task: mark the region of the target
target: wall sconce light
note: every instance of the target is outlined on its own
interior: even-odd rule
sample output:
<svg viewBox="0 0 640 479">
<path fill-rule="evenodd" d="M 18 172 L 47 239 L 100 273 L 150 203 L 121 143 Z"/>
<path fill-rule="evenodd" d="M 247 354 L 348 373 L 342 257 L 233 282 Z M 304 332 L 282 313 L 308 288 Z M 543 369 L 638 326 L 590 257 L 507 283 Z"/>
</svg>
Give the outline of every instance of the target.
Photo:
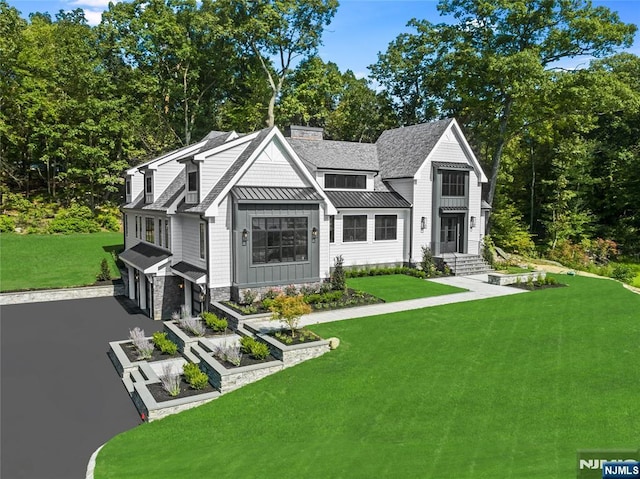
<svg viewBox="0 0 640 479">
<path fill-rule="evenodd" d="M 179 288 L 182 289 L 184 288 L 184 283 L 183 281 L 179 283 Z"/>
<path fill-rule="evenodd" d="M 134 277 L 136 281 L 139 279 L 139 273 L 137 271 L 134 273 Z"/>
<path fill-rule="evenodd" d="M 315 227 L 313 227 L 312 230 L 312 242 L 316 243 L 316 239 L 318 235 L 318 229 Z"/>
<path fill-rule="evenodd" d="M 470 221 L 470 228 L 473 229 L 476 225 L 476 218 L 475 216 L 471 216 Z"/>
<path fill-rule="evenodd" d="M 242 232 L 242 244 L 245 246 L 248 240 L 248 231 L 245 227 Z"/>
<path fill-rule="evenodd" d="M 421 217 L 420 228 L 421 228 L 421 232 L 425 232 L 424 231 L 426 228 L 426 217 L 422 216 L 424 217 Z"/>
</svg>

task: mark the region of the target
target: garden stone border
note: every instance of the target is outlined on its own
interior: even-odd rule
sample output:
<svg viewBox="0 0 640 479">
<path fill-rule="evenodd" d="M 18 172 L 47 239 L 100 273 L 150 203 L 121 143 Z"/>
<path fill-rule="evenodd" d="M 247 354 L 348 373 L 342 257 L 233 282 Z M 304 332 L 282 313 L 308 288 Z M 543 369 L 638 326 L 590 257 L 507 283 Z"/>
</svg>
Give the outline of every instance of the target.
<svg viewBox="0 0 640 479">
<path fill-rule="evenodd" d="M 488 284 L 504 286 L 519 283 L 517 282 L 525 283 L 529 282 L 530 277 L 533 282 L 546 278 L 546 271 L 533 271 L 526 273 L 515 273 L 511 274 L 493 273 L 488 273 Z"/>
<path fill-rule="evenodd" d="M 124 285 L 121 281 L 114 284 L 108 285 L 53 289 L 13 292 L 0 293 L 0 305 L 6 305 L 30 303 L 55 301 L 92 298 L 114 296 L 125 296 L 125 290 Z"/>
</svg>

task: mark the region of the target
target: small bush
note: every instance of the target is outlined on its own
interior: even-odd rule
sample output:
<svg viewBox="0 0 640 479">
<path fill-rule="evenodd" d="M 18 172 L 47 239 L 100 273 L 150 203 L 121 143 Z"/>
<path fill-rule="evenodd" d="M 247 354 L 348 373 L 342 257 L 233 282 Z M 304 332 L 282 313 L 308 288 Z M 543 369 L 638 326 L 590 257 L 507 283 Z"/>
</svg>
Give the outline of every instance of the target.
<svg viewBox="0 0 640 479">
<path fill-rule="evenodd" d="M 202 312 L 201 316 L 204 321 L 206 325 L 214 331 L 219 332 L 225 331 L 228 326 L 228 322 L 225 318 L 221 318 L 214 314 L 210 312 Z"/>
<path fill-rule="evenodd" d="M 163 388 L 169 395 L 173 397 L 178 395 L 181 392 L 180 387 L 180 374 L 174 370 L 171 364 L 164 364 L 162 368 L 162 372 L 159 377 Z"/>
<path fill-rule="evenodd" d="M 138 354 L 138 359 L 147 359 L 151 358 L 154 348 L 153 344 L 149 339 L 145 337 L 145 331 L 138 327 L 135 328 L 129 331 L 129 336 Z"/>
<path fill-rule="evenodd" d="M 286 345 L 292 344 L 293 340 L 292 337 L 282 332 L 279 331 L 274 334 L 274 337 L 284 344 L 288 344 Z"/>
<path fill-rule="evenodd" d="M 342 255 L 340 255 L 335 258 L 335 265 L 333 274 L 331 276 L 331 286 L 333 290 L 342 291 L 346 290 L 346 278 L 344 268 L 343 266 L 344 262 Z"/>
<path fill-rule="evenodd" d="M 16 225 L 14 220 L 12 217 L 5 215 L 0 215 L 0 233 L 13 232 L 15 231 Z"/>
<path fill-rule="evenodd" d="M 309 314 L 312 310 L 310 306 L 306 303 L 301 295 L 290 297 L 283 295 L 279 295 L 274 301 L 273 305 L 271 306 L 272 320 L 278 320 L 284 322 L 290 329 L 293 337 L 295 337 L 295 333 L 301 316 L 305 314 Z M 338 292 L 343 293 L 343 291 Z"/>
<path fill-rule="evenodd" d="M 162 352 L 162 354 L 172 355 L 172 356 L 176 354 L 178 350 L 177 344 L 167 338 L 167 332 L 157 332 L 152 335 L 153 342 L 158 349 Z"/>
<path fill-rule="evenodd" d="M 103 228 L 110 231 L 116 232 L 120 231 L 121 227 L 120 219 L 116 216 L 112 214 L 107 213 L 103 213 L 96 216 L 96 222 Z"/>
<path fill-rule="evenodd" d="M 95 221 L 93 213 L 88 207 L 73 203 L 69 208 L 60 210 L 53 220 L 49 223 L 48 230 L 51 233 L 60 233 L 64 234 L 77 233 L 94 233 L 100 231 L 100 225 Z"/>
<path fill-rule="evenodd" d="M 304 285 L 300 288 L 300 292 L 303 296 L 307 296 L 309 295 L 318 293 L 318 287 L 314 286 Z"/>
<path fill-rule="evenodd" d="M 634 272 L 630 266 L 626 265 L 619 264 L 614 267 L 612 272 L 611 277 L 622 282 L 629 283 L 633 280 L 635 276 Z"/>
<path fill-rule="evenodd" d="M 200 370 L 197 364 L 191 363 L 186 363 L 183 367 L 183 372 L 185 379 L 190 385 L 193 389 L 198 390 L 204 389 L 208 383 L 208 378 L 207 374 Z"/>
<path fill-rule="evenodd" d="M 184 330 L 189 332 L 195 336 L 201 337 L 205 335 L 206 330 L 205 326 L 201 320 L 194 318 L 180 318 L 178 321 L 179 326 Z"/>
<path fill-rule="evenodd" d="M 431 249 L 427 246 L 422 246 L 422 258 L 420 264 L 422 270 L 428 278 L 435 274 L 435 265 Z"/>
<path fill-rule="evenodd" d="M 270 288 L 264 292 L 261 299 L 264 301 L 266 299 L 274 299 L 279 296 L 282 292 L 280 289 L 276 288 Z"/>
<path fill-rule="evenodd" d="M 247 336 L 243 336 L 240 340 L 241 351 L 245 354 L 249 354 L 252 346 L 256 341 L 253 337 Z"/>
<path fill-rule="evenodd" d="M 295 285 L 288 285 L 283 290 L 285 295 L 291 297 L 298 295 L 298 293 L 297 289 Z"/>
<path fill-rule="evenodd" d="M 250 306 L 251 305 L 255 302 L 258 296 L 257 292 L 250 289 L 247 289 L 243 292 L 242 297 L 242 302 L 241 304 Z"/>
<path fill-rule="evenodd" d="M 108 262 L 106 258 L 103 258 L 100 264 L 100 271 L 96 276 L 97 281 L 107 281 L 112 279 L 112 277 L 110 267 Z"/>
<path fill-rule="evenodd" d="M 240 344 L 229 344 L 225 343 L 223 344 L 216 345 L 213 351 L 213 355 L 217 358 L 223 361 L 226 361 L 238 367 L 241 363 L 242 353 Z"/>
<path fill-rule="evenodd" d="M 269 349 L 267 345 L 249 336 L 241 337 L 240 343 L 242 352 L 249 355 L 258 360 L 264 360 L 270 353 Z"/>
</svg>

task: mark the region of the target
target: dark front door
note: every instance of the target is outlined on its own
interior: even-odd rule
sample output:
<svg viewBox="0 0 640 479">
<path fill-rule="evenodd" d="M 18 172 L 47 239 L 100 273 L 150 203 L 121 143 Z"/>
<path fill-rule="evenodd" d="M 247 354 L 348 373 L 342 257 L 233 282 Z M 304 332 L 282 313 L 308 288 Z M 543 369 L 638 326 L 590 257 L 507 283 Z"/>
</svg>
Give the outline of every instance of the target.
<svg viewBox="0 0 640 479">
<path fill-rule="evenodd" d="M 440 252 L 445 253 L 464 252 L 464 242 L 463 233 L 464 215 L 456 214 L 450 215 L 442 215 L 441 220 L 441 230 L 440 241 L 441 243 Z"/>
<path fill-rule="evenodd" d="M 146 286 L 146 309 L 150 317 L 153 317 L 153 283 L 148 278 L 145 280 Z"/>
</svg>

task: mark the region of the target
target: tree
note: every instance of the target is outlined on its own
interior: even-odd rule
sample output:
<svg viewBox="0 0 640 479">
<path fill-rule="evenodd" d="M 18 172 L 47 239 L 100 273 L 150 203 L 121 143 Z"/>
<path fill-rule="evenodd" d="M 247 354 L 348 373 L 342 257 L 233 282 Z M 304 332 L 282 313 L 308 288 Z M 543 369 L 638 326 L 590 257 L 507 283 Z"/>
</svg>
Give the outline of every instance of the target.
<svg viewBox="0 0 640 479">
<path fill-rule="evenodd" d="M 298 58 L 313 55 L 320 44 L 323 28 L 329 24 L 338 6 L 337 0 L 217 0 L 214 4 L 220 18 L 225 19 L 225 27 L 231 39 L 239 42 L 240 54 L 245 58 L 258 58 L 271 92 L 267 110 L 267 126 L 275 125 L 275 106 L 293 62 Z M 273 60 L 278 65 L 273 67 Z"/>
<path fill-rule="evenodd" d="M 545 101 L 545 95 L 552 83 L 552 70 L 558 67 L 560 61 L 582 55 L 603 56 L 613 53 L 616 47 L 631 45 L 637 26 L 621 22 L 617 14 L 604 7 L 595 7 L 587 0 L 506 0 L 499 2 L 480 2 L 476 0 L 441 0 L 438 7 L 440 14 L 454 17 L 454 24 L 435 24 L 422 20 L 413 20 L 409 23 L 417 32 L 399 36 L 371 68 L 374 76 L 402 106 L 402 118 L 422 121 L 438 116 L 455 115 L 468 127 L 477 150 L 482 152 L 484 161 L 489 165 L 489 181 L 488 202 L 493 203 L 504 148 L 512 137 L 520 132 L 527 125 L 541 120 L 537 106 Z"/>
</svg>

